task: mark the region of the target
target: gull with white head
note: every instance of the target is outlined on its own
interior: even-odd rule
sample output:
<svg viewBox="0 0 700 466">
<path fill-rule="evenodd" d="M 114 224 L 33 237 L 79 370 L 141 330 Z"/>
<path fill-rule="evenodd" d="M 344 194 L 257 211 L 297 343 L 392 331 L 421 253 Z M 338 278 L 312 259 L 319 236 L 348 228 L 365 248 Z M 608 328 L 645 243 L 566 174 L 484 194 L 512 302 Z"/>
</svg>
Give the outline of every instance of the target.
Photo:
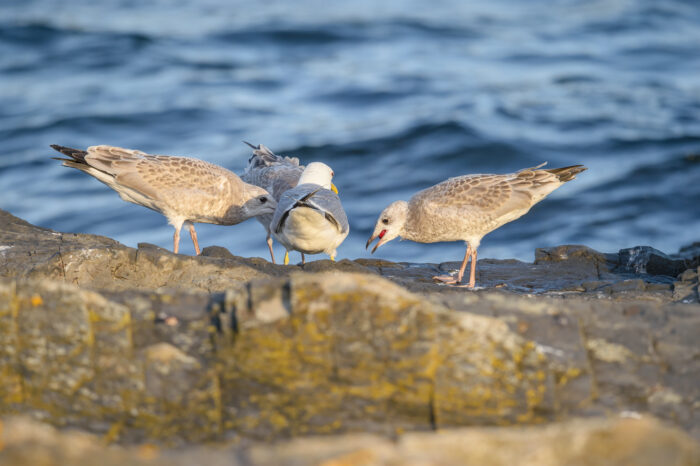
<svg viewBox="0 0 700 466">
<path fill-rule="evenodd" d="M 437 276 L 432 278 L 450 284 L 459 284 L 462 280 L 467 262 L 471 259 L 470 276 L 467 288 L 475 287 L 475 273 L 478 248 L 483 237 L 493 230 L 526 214 L 533 205 L 587 168 L 581 165 L 552 169 L 540 169 L 544 164 L 511 174 L 495 175 L 465 175 L 452 178 L 417 193 L 408 201 L 395 201 L 383 210 L 366 245 L 367 248 L 376 238 L 380 239 L 370 252 L 375 253 L 377 248 L 397 237 L 423 243 L 462 241 L 467 243 L 466 253 L 456 278 L 451 276 Z"/>
<path fill-rule="evenodd" d="M 256 146 L 244 141 L 249 146 L 253 149 L 253 154 L 248 161 L 248 165 L 241 177 L 243 181 L 260 187 L 267 190 L 275 200 L 279 201 L 283 193 L 292 188 L 296 187 L 305 167 L 299 163 L 299 158 L 277 155 L 264 145 L 260 144 Z M 270 226 L 272 219 L 271 213 L 256 218 L 264 227 L 267 233 L 266 240 L 270 252 L 271 262 L 275 262 Z M 337 194 L 338 192 L 335 186 L 331 183 L 330 189 Z M 306 262 L 303 252 L 302 254 L 302 263 Z"/>
<path fill-rule="evenodd" d="M 197 254 L 201 253 L 193 223 L 209 223 L 223 225 L 234 225 L 253 217 L 270 214 L 276 209 L 276 202 L 265 189 L 244 182 L 234 173 L 224 168 L 195 158 L 148 154 L 140 151 L 105 145 L 87 147 L 87 151 L 56 145 L 50 146 L 69 158 L 56 158 L 62 161 L 64 166 L 75 168 L 89 174 L 116 191 L 123 200 L 143 206 L 163 214 L 174 228 L 173 251 L 178 252 L 181 226 L 187 225 Z"/>
<path fill-rule="evenodd" d="M 282 194 L 270 225 L 270 230 L 274 236 L 286 249 L 284 263 L 288 265 L 288 250 L 296 250 L 306 254 L 326 253 L 334 261 L 337 247 L 342 243 L 349 233 L 349 224 L 338 195 L 332 189 L 331 180 L 334 174 L 330 167 L 320 162 L 313 162 L 308 165 L 303 172 L 296 187 L 288 190 Z"/>
</svg>

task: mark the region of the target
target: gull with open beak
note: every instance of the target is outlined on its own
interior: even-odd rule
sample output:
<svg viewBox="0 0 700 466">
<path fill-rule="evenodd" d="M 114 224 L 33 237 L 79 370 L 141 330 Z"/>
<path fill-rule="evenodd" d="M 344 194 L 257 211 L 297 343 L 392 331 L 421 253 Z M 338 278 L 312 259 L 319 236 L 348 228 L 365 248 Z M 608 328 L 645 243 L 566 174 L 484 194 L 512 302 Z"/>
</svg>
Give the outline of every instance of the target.
<svg viewBox="0 0 700 466">
<path fill-rule="evenodd" d="M 337 247 L 342 243 L 349 233 L 349 223 L 336 191 L 332 190 L 333 170 L 328 166 L 319 162 L 313 162 L 306 167 L 300 178 L 297 186 L 284 192 L 281 196 L 269 227 L 274 237 L 287 249 L 284 260 L 285 265 L 289 262 L 288 253 L 291 249 L 307 254 L 327 253 L 334 261 Z"/>
<path fill-rule="evenodd" d="M 512 174 L 494 175 L 465 175 L 452 178 L 417 193 L 408 201 L 395 201 L 382 211 L 372 234 L 366 244 L 366 249 L 376 238 L 380 238 L 372 250 L 372 254 L 380 246 L 397 237 L 423 243 L 462 241 L 467 243 L 466 253 L 456 278 L 450 275 L 432 277 L 436 280 L 449 284 L 457 284 L 462 281 L 467 263 L 471 259 L 470 277 L 467 287 L 474 288 L 477 252 L 481 239 L 488 233 L 526 214 L 531 207 L 563 184 L 575 178 L 577 174 L 587 169 L 581 165 L 550 169 L 540 169 L 543 165 L 526 169 Z"/>
<path fill-rule="evenodd" d="M 301 165 L 298 158 L 278 155 L 262 144 L 255 146 L 245 141 L 243 142 L 253 149 L 253 154 L 248 161 L 248 165 L 241 177 L 243 181 L 260 187 L 268 191 L 277 202 L 282 196 L 288 190 L 297 186 L 305 167 Z M 270 226 L 274 212 L 256 218 L 264 227 L 267 234 L 266 239 L 272 263 L 275 262 Z M 330 189 L 337 194 L 337 188 L 331 182 Z M 302 263 L 305 263 L 304 253 L 302 252 Z"/>
</svg>

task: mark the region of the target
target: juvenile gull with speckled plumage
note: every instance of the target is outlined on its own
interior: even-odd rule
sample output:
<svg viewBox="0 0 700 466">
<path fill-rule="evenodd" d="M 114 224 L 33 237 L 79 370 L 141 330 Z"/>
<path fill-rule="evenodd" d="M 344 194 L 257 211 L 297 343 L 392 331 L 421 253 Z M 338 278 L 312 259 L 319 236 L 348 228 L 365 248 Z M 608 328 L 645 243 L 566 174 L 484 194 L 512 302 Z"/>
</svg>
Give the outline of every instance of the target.
<svg viewBox="0 0 700 466">
<path fill-rule="evenodd" d="M 531 207 L 563 184 L 575 178 L 577 174 L 587 169 L 581 165 L 550 169 L 540 169 L 545 163 L 536 167 L 525 169 L 513 174 L 493 175 L 465 175 L 452 178 L 417 193 L 408 201 L 396 201 L 383 210 L 367 243 L 366 248 L 378 237 L 378 242 L 372 250 L 372 254 L 380 246 L 397 237 L 423 243 L 455 241 L 465 241 L 467 245 L 466 253 L 456 279 L 451 276 L 437 276 L 432 278 L 450 284 L 461 283 L 467 263 L 471 257 L 470 278 L 467 287 L 474 288 L 477 250 L 481 240 L 486 234 L 526 214 Z"/>
<path fill-rule="evenodd" d="M 234 173 L 222 167 L 195 158 L 160 155 L 151 155 L 140 151 L 104 145 L 88 147 L 87 151 L 52 145 L 54 149 L 71 158 L 58 158 L 65 166 L 78 169 L 94 177 L 116 191 L 123 200 L 138 204 L 163 214 L 175 229 L 173 240 L 173 249 L 176 254 L 179 248 L 179 234 L 184 223 L 188 226 L 196 253 L 200 253 L 197 237 L 193 222 L 226 225 L 234 225 L 250 218 L 274 213 L 276 202 L 265 189 L 244 182 Z"/>
</svg>

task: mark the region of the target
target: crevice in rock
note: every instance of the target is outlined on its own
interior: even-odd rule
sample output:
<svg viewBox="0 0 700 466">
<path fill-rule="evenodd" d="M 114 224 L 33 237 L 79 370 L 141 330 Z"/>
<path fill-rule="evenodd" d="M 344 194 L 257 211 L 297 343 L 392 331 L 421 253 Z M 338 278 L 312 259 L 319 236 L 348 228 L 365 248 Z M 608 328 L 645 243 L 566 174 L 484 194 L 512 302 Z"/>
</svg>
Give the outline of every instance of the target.
<svg viewBox="0 0 700 466">
<path fill-rule="evenodd" d="M 291 280 L 287 279 L 283 284 L 281 288 L 281 300 L 282 304 L 286 311 L 288 315 L 292 316 L 291 292 L 292 285 Z"/>
<path fill-rule="evenodd" d="M 596 374 L 594 368 L 593 359 L 594 357 L 588 345 L 588 337 L 586 332 L 584 323 L 582 319 L 578 319 L 577 325 L 580 341 L 586 356 L 586 365 L 590 378 L 590 392 L 589 401 L 596 401 L 599 397 L 599 388 Z"/>
<path fill-rule="evenodd" d="M 438 426 L 436 405 L 435 396 L 435 378 L 433 378 L 430 391 L 429 400 L 429 420 L 431 428 L 434 432 L 438 430 Z"/>
</svg>

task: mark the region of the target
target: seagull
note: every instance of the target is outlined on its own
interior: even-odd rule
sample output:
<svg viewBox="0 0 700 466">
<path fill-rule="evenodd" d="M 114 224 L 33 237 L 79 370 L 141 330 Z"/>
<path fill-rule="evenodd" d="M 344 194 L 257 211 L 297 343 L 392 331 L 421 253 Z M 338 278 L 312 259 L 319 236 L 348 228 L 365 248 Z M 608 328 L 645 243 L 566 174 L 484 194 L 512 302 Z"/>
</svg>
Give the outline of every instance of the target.
<svg viewBox="0 0 700 466">
<path fill-rule="evenodd" d="M 470 276 L 467 288 L 474 288 L 477 250 L 483 237 L 488 233 L 526 214 L 532 206 L 540 201 L 553 191 L 587 168 L 581 165 L 550 169 L 541 169 L 546 163 L 511 174 L 491 174 L 465 175 L 451 178 L 417 193 L 408 201 L 395 201 L 383 210 L 377 221 L 373 232 L 366 244 L 366 249 L 376 238 L 380 239 L 371 251 L 375 252 L 378 247 L 397 237 L 423 243 L 454 241 L 465 241 L 467 245 L 465 255 L 457 276 L 437 276 L 432 278 L 448 284 L 459 284 L 462 280 L 467 262 L 471 258 Z"/>
<path fill-rule="evenodd" d="M 349 224 L 338 195 L 331 190 L 333 173 L 330 167 L 320 162 L 312 162 L 304 170 L 296 187 L 288 190 L 282 194 L 269 227 L 275 238 L 287 249 L 284 260 L 285 266 L 289 261 L 288 250 L 296 250 L 306 254 L 326 253 L 334 261 L 337 247 L 342 243 L 349 233 Z"/>
<path fill-rule="evenodd" d="M 274 154 L 270 149 L 261 144 L 255 146 L 248 142 L 242 141 L 253 149 L 253 153 L 241 178 L 244 181 L 267 190 L 275 200 L 279 201 L 283 193 L 296 186 L 305 167 L 299 163 L 299 159 L 295 157 L 285 157 Z M 270 226 L 272 219 L 272 214 L 267 214 L 256 218 L 263 225 L 267 232 L 266 240 L 269 250 L 272 263 L 275 262 Z M 337 188 L 331 182 L 330 189 L 337 194 Z M 305 263 L 304 253 L 302 253 L 302 263 Z"/>
<path fill-rule="evenodd" d="M 234 173 L 222 167 L 195 158 L 149 154 L 136 150 L 104 145 L 88 147 L 87 151 L 56 145 L 50 146 L 69 158 L 54 158 L 62 161 L 64 166 L 75 168 L 89 174 L 116 191 L 123 200 L 143 206 L 163 214 L 174 228 L 173 249 L 177 255 L 179 248 L 180 231 L 183 225 L 187 225 L 197 254 L 201 254 L 193 222 L 226 225 L 234 225 L 250 218 L 273 213 L 277 203 L 266 190 L 244 182 Z"/>
</svg>

